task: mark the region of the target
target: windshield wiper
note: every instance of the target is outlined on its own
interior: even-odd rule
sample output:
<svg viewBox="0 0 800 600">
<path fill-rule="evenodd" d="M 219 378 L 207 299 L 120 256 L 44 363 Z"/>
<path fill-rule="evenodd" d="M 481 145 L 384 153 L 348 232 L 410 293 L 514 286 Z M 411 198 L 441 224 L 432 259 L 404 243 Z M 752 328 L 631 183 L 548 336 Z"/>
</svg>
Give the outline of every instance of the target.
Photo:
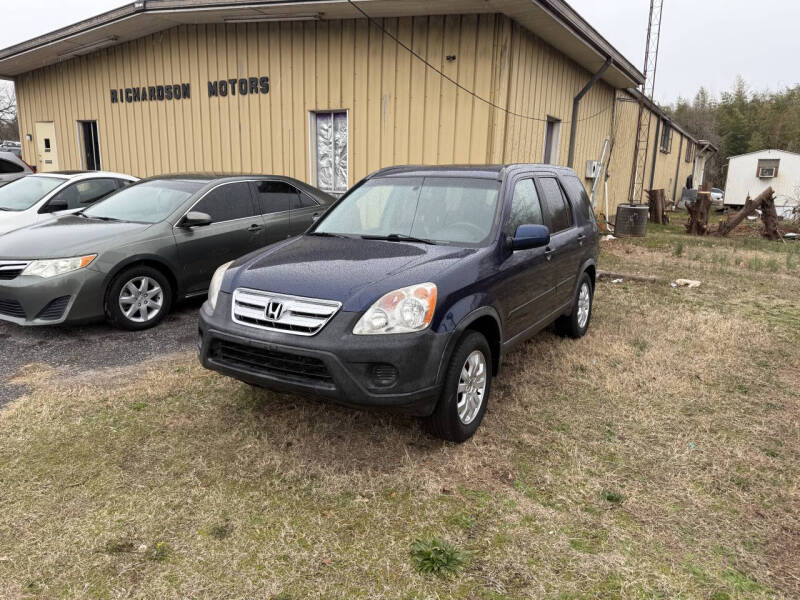
<svg viewBox="0 0 800 600">
<path fill-rule="evenodd" d="M 361 236 L 362 239 L 387 241 L 394 242 L 414 242 L 432 245 L 437 245 L 437 242 L 433 240 L 406 235 L 404 234 L 392 233 L 384 236 L 374 235 L 367 235 Z"/>
<path fill-rule="evenodd" d="M 74 214 L 84 217 L 82 218 L 93 219 L 109 222 L 120 222 L 123 220 L 117 218 L 87 215 L 83 212 L 79 212 Z"/>
<path fill-rule="evenodd" d="M 341 234 L 326 232 L 321 232 L 314 231 L 307 233 L 307 235 L 323 237 L 348 238 L 348 236 Z"/>
</svg>

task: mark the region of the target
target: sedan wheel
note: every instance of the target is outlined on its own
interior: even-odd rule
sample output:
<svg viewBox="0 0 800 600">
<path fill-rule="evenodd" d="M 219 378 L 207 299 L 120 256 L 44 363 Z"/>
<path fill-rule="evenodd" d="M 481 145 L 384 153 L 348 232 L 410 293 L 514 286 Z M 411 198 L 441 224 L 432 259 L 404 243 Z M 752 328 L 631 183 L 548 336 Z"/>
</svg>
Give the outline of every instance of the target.
<svg viewBox="0 0 800 600">
<path fill-rule="evenodd" d="M 105 301 L 105 312 L 110 322 L 117 327 L 129 330 L 143 330 L 157 325 L 169 312 L 173 297 L 173 289 L 164 273 L 148 265 L 135 265 L 121 272 L 113 279 L 106 292 Z"/>
<path fill-rule="evenodd" d="M 119 296 L 119 306 L 124 316 L 131 321 L 138 324 L 146 323 L 156 318 L 163 309 L 164 293 L 158 282 L 147 276 L 140 276 L 132 279 L 122 286 Z"/>
</svg>

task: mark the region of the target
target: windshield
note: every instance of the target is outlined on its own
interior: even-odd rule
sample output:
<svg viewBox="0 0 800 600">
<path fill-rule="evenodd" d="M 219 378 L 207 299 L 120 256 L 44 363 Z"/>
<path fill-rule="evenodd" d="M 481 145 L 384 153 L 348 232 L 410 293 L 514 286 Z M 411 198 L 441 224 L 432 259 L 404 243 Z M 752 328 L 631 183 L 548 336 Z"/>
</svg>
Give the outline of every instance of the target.
<svg viewBox="0 0 800 600">
<path fill-rule="evenodd" d="M 116 220 L 147 223 L 157 223 L 164 220 L 207 183 L 203 181 L 161 180 L 153 180 L 139 183 L 123 189 L 113 195 L 83 211 L 84 216 L 102 219 Z"/>
<path fill-rule="evenodd" d="M 67 179 L 55 177 L 27 176 L 0 187 L 0 210 L 13 211 L 21 211 L 30 208 L 50 192 L 64 183 Z"/>
<path fill-rule="evenodd" d="M 370 180 L 347 196 L 329 212 L 314 230 L 315 234 L 350 235 L 372 237 L 413 237 L 438 243 L 476 245 L 484 243 L 492 232 L 498 202 L 500 183 L 494 180 L 459 177 L 416 177 L 400 178 L 391 177 Z"/>
</svg>

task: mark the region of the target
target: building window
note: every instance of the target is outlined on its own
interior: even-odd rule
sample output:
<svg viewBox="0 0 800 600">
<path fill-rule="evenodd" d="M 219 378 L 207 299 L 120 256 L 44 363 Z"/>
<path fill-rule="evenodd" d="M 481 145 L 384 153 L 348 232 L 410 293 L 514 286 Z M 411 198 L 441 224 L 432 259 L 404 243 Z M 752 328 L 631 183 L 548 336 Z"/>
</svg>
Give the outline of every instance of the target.
<svg viewBox="0 0 800 600">
<path fill-rule="evenodd" d="M 759 159 L 757 167 L 757 178 L 764 179 L 774 178 L 778 176 L 778 171 L 780 160 L 778 159 Z"/>
<path fill-rule="evenodd" d="M 326 192 L 339 195 L 347 191 L 348 187 L 348 146 L 349 138 L 348 115 L 347 111 L 316 111 L 311 113 L 311 149 L 312 179 L 317 187 Z"/>
<path fill-rule="evenodd" d="M 695 145 L 693 141 L 687 141 L 686 153 L 685 158 L 685 162 L 690 163 L 694 160 Z"/>
<path fill-rule="evenodd" d="M 548 164 L 556 164 L 558 161 L 558 157 L 560 134 L 561 120 L 548 116 L 547 119 L 544 146 L 543 159 L 543 163 Z"/>
<path fill-rule="evenodd" d="M 99 143 L 97 121 L 78 121 L 79 138 L 82 155 L 82 161 L 84 170 L 93 171 L 101 170 Z"/>
<path fill-rule="evenodd" d="M 672 141 L 672 137 L 673 132 L 669 122 L 663 119 L 662 123 L 662 127 L 660 144 L 660 148 L 661 152 L 667 154 L 671 153 Z"/>
</svg>

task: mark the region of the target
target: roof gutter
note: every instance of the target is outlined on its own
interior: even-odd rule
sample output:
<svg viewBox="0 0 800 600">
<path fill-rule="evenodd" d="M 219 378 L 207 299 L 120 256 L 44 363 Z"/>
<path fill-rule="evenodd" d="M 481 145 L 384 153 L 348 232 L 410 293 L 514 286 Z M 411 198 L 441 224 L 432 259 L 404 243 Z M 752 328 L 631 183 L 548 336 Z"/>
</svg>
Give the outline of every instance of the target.
<svg viewBox="0 0 800 600">
<path fill-rule="evenodd" d="M 570 127 L 570 137 L 568 159 L 568 166 L 573 169 L 578 119 L 577 118 L 578 112 L 581 100 L 604 74 L 607 69 L 613 65 L 613 61 L 612 57 L 608 57 L 602 67 L 593 75 L 589 81 L 579 92 L 573 99 L 572 113 Z"/>
<path fill-rule="evenodd" d="M 644 83 L 644 75 L 640 72 L 601 35 L 587 22 L 566 2 L 562 0 L 532 0 L 537 4 L 546 9 L 560 21 L 568 29 L 602 57 L 615 58 L 614 66 L 623 72 L 632 81 L 639 85 Z"/>
</svg>

